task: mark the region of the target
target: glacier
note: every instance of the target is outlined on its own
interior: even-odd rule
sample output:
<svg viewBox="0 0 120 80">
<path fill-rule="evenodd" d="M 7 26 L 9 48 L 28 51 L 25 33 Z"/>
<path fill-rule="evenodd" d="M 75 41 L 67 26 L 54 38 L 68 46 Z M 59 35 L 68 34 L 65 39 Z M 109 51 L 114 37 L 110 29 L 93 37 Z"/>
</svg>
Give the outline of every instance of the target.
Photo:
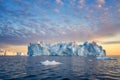
<svg viewBox="0 0 120 80">
<path fill-rule="evenodd" d="M 102 57 L 106 56 L 106 51 L 102 48 L 103 47 L 99 45 L 95 42 L 85 42 L 81 45 L 76 44 L 75 42 L 61 43 L 53 44 L 49 44 L 41 42 L 39 43 L 30 43 L 28 46 L 28 56 L 82 56 L 86 57 L 89 56 L 98 57 Z"/>
</svg>

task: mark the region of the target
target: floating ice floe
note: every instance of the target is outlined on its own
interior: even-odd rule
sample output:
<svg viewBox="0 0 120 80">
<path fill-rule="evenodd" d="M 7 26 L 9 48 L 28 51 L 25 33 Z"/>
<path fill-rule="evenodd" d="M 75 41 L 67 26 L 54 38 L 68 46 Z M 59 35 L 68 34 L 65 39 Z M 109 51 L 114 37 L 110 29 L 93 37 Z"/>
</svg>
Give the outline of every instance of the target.
<svg viewBox="0 0 120 80">
<path fill-rule="evenodd" d="M 47 60 L 40 63 L 43 65 L 56 65 L 63 64 L 54 60 L 52 61 Z"/>
<path fill-rule="evenodd" d="M 116 58 L 108 57 L 98 57 L 95 59 L 100 60 L 118 60 Z"/>
</svg>

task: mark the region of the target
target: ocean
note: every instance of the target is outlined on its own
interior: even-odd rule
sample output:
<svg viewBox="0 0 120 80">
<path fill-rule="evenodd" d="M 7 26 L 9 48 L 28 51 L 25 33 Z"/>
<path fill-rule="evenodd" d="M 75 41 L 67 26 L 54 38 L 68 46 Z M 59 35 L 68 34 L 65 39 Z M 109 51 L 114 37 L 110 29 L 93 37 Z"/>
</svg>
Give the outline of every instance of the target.
<svg viewBox="0 0 120 80">
<path fill-rule="evenodd" d="M 96 60 L 95 58 L 91 58 L 75 56 L 63 56 L 65 57 L 57 56 L 38 56 L 34 57 L 22 56 L 0 56 L 0 80 L 120 80 L 120 57 L 113 57 L 117 59 L 118 60 Z M 46 66 L 39 63 L 46 60 L 50 60 L 50 61 L 54 60 L 58 62 L 60 62 L 63 64 L 49 66 L 51 65 Z"/>
</svg>

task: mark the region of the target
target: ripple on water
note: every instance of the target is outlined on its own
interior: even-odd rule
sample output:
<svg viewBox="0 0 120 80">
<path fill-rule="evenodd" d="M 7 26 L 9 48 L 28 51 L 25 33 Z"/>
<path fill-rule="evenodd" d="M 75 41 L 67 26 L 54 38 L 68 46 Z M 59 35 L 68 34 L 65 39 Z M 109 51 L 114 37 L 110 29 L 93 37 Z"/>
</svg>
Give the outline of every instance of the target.
<svg viewBox="0 0 120 80">
<path fill-rule="evenodd" d="M 32 78 L 38 76 L 36 75 L 28 75 L 23 78 Z"/>
<path fill-rule="evenodd" d="M 18 58 L 14 57 L 0 57 L 0 79 L 4 80 L 8 79 L 13 80 L 120 80 L 120 59 L 119 59 L 116 61 L 97 61 L 86 59 L 79 57 L 44 57 L 22 57 Z M 52 67 L 54 66 L 43 66 L 39 64 L 37 64 L 44 60 L 53 60 L 53 59 L 57 61 L 62 62 L 63 64 L 58 66 Z"/>
<path fill-rule="evenodd" d="M 61 80 L 71 80 L 68 78 L 64 78 Z"/>
</svg>

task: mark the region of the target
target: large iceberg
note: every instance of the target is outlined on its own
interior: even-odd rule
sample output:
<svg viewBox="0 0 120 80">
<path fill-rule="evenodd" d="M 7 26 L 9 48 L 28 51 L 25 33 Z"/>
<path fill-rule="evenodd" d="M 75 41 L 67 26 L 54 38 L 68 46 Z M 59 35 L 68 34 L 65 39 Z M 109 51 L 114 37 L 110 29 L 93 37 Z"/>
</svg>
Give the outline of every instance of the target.
<svg viewBox="0 0 120 80">
<path fill-rule="evenodd" d="M 103 46 L 100 46 L 94 42 L 88 43 L 90 42 L 86 42 L 82 45 L 78 45 L 74 42 L 63 43 L 51 44 L 47 44 L 42 42 L 40 43 L 30 43 L 28 46 L 28 55 L 31 56 L 40 56 L 44 55 L 59 56 L 83 56 L 87 57 L 88 56 L 101 57 L 106 56 L 106 51 L 101 47 Z"/>
</svg>

